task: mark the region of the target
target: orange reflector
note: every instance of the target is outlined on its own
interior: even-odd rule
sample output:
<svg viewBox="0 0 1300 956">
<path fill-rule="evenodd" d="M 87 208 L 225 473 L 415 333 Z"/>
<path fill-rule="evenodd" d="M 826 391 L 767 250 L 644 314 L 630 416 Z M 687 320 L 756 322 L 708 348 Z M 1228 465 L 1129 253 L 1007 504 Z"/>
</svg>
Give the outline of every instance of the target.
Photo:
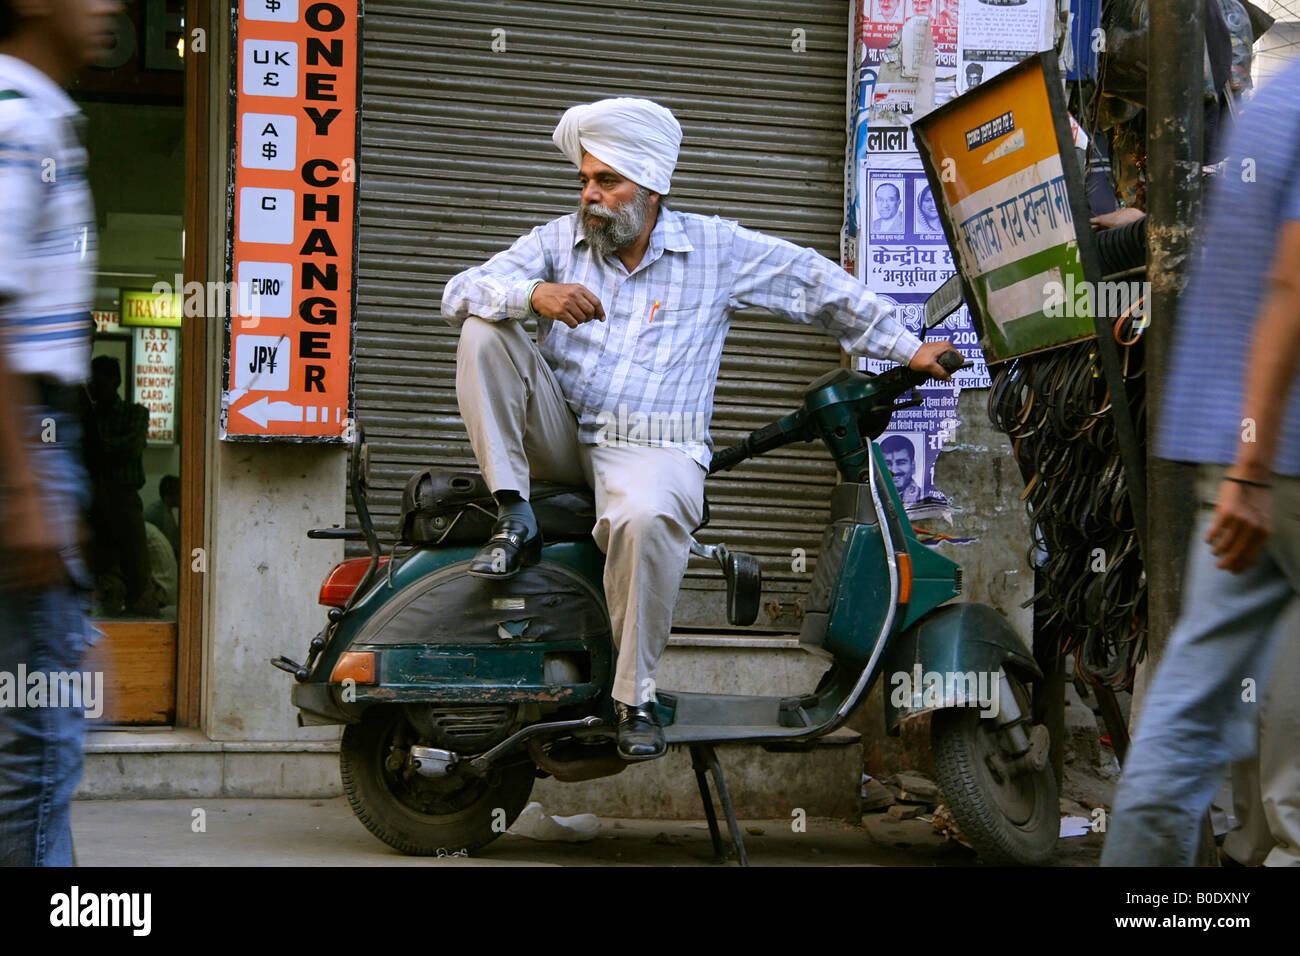
<svg viewBox="0 0 1300 956">
<path fill-rule="evenodd" d="M 899 591 L 899 604 L 906 604 L 910 603 L 910 596 L 912 588 L 912 565 L 910 554 L 904 552 L 896 555 L 900 578 Z"/>
<path fill-rule="evenodd" d="M 376 683 L 376 673 L 374 657 L 374 652 L 362 652 L 350 651 L 342 654 L 332 671 L 330 679 L 330 683 L 339 683 L 350 678 L 357 684 L 369 684 Z"/>
</svg>

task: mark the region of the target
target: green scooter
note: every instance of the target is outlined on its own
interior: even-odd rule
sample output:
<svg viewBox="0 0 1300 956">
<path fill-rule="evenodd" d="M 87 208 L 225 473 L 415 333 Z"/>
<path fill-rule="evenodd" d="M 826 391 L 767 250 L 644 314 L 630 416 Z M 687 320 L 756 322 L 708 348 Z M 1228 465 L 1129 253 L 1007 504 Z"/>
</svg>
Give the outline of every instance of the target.
<svg viewBox="0 0 1300 956">
<path fill-rule="evenodd" d="M 357 430 L 350 484 L 362 531 L 322 528 L 313 538 L 364 537 L 371 555 L 342 562 L 326 577 L 319 600 L 331 609 L 303 664 L 282 657 L 272 663 L 296 676 L 292 696 L 301 724 L 343 724 L 340 773 L 356 816 L 376 837 L 407 854 L 472 853 L 494 840 L 521 812 L 539 775 L 575 782 L 622 772 L 610 692 L 615 651 L 602 588 L 603 556 L 589 535 L 596 515 L 590 489 L 536 483 L 530 496 L 547 544 L 540 562 L 501 582 L 470 576 L 466 567 L 489 533 L 497 509 L 477 473 L 431 470 L 412 476 L 404 496 L 400 534 L 406 552 L 383 557 L 365 502 L 365 437 Z M 984 604 L 948 603 L 961 592 L 961 567 L 917 542 L 874 439 L 884 431 L 904 395 L 928 378 L 902 366 L 876 375 L 840 368 L 809 384 L 801 407 L 714 456 L 711 473 L 790 443 L 820 440 L 828 447 L 840 472 L 802 620 L 801 644 L 831 661 L 818 686 L 803 696 L 736 696 L 658 689 L 657 706 L 668 744 L 689 746 L 717 859 L 725 852 L 706 773 L 711 773 L 737 858 L 748 859 L 713 745 L 743 741 L 782 751 L 801 751 L 842 725 L 884 674 L 886 731 L 930 712 L 933 763 L 944 798 L 964 837 L 988 863 L 1042 865 L 1051 858 L 1059 833 L 1058 798 L 1046 727 L 1032 724 L 1026 684 L 1042 677 L 1028 648 L 1000 614 Z M 761 585 L 758 562 L 748 555 L 696 542 L 691 551 L 719 562 L 726 578 L 729 623 L 748 626 L 757 618 Z M 939 358 L 950 372 L 963 364 L 955 350 Z"/>
</svg>

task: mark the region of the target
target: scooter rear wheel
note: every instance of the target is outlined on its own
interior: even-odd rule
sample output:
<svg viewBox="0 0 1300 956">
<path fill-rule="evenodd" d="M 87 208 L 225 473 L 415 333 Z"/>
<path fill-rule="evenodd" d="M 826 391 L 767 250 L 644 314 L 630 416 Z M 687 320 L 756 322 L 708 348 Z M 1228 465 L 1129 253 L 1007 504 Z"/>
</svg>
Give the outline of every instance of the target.
<svg viewBox="0 0 1300 956">
<path fill-rule="evenodd" d="M 997 865 L 1046 865 L 1054 854 L 1060 828 L 1059 793 L 1051 762 L 1039 770 L 1028 770 L 1013 777 L 995 770 L 1001 734 L 990 717 L 981 718 L 979 709 L 961 707 L 936 711 L 931 717 L 931 755 L 941 790 L 963 836 L 986 863 Z M 1016 677 L 1008 675 L 1022 712 L 1028 712 L 1029 698 Z"/>
<path fill-rule="evenodd" d="M 399 706 L 371 707 L 359 723 L 347 726 L 342 737 L 340 755 L 342 781 L 349 803 L 360 821 L 376 837 L 407 855 L 462 855 L 479 849 L 496 839 L 515 820 L 527 802 L 536 776 L 532 763 L 520 763 L 496 769 L 481 777 L 460 768 L 444 778 L 427 778 L 401 768 L 401 752 L 421 741 Z M 396 751 L 400 759 L 389 760 Z"/>
</svg>

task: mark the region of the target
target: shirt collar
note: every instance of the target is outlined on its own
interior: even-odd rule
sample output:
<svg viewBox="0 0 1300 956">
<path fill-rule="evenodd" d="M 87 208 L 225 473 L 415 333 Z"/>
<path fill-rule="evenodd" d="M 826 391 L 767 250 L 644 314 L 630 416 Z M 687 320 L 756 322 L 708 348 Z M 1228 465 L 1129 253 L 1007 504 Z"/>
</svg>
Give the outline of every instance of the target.
<svg viewBox="0 0 1300 956">
<path fill-rule="evenodd" d="M 0 85 L 12 85 L 21 92 L 62 116 L 79 114 L 80 110 L 66 92 L 46 74 L 25 60 L 5 54 L 0 54 Z"/>
<path fill-rule="evenodd" d="M 663 230 L 663 248 L 668 251 L 685 252 L 693 251 L 693 247 L 687 235 L 680 215 L 673 210 L 661 207 L 659 221 L 656 225 L 656 232 L 661 226 Z"/>
</svg>

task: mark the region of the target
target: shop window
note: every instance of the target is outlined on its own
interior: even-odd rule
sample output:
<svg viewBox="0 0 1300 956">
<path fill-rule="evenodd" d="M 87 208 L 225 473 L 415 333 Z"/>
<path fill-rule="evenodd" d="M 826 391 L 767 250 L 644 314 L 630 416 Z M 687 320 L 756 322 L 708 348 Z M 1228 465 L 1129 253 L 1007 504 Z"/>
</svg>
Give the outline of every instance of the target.
<svg viewBox="0 0 1300 956">
<path fill-rule="evenodd" d="M 96 210 L 98 260 L 95 287 L 92 375 L 83 403 L 86 461 L 93 488 L 90 556 L 95 583 L 94 616 L 105 637 L 92 653 L 106 674 L 108 707 L 102 721 L 109 724 L 171 723 L 175 713 L 178 590 L 183 567 L 180 541 L 182 449 L 186 440 L 201 441 L 203 436 L 180 435 L 180 332 L 185 319 L 181 300 L 185 229 L 184 4 L 178 0 L 134 0 L 116 19 L 116 46 L 101 67 L 83 71 L 71 93 L 86 116 L 84 139 L 89 158 L 88 175 Z"/>
</svg>

